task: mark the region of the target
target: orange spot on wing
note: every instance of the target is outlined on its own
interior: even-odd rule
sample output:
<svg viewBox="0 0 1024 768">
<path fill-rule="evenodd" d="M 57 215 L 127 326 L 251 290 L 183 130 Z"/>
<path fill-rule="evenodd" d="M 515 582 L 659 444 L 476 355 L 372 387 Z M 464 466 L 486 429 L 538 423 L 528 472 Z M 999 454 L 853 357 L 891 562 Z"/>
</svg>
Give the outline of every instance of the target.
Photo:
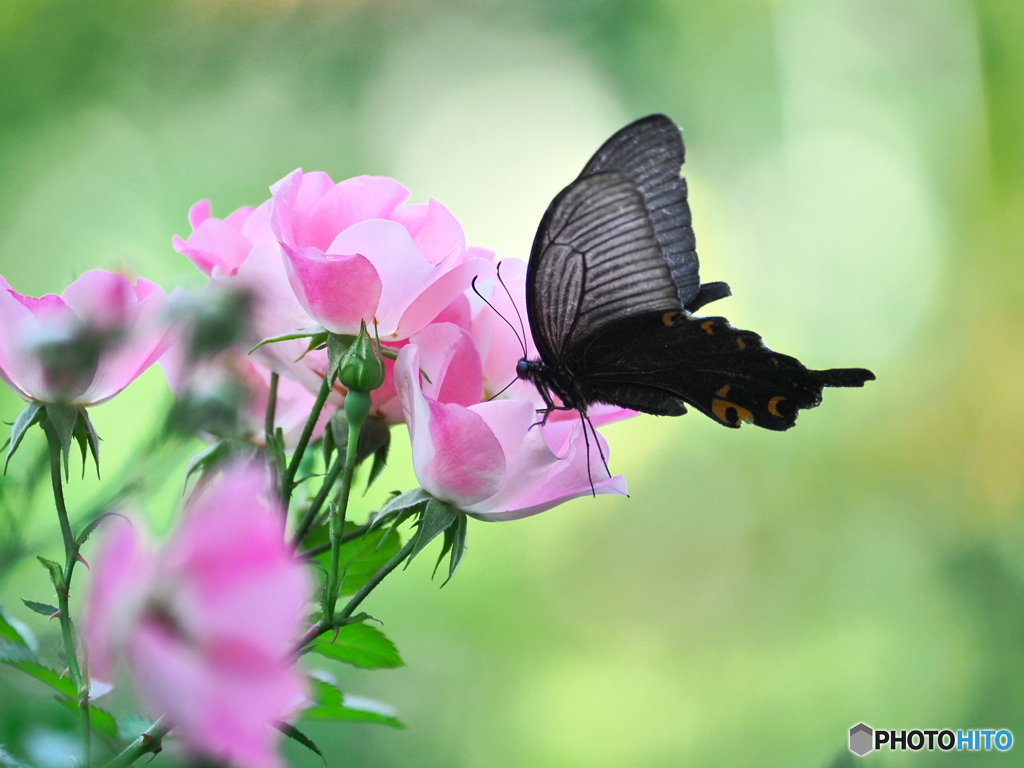
<svg viewBox="0 0 1024 768">
<path fill-rule="evenodd" d="M 679 313 L 675 311 L 671 311 L 665 313 L 662 317 L 662 321 L 664 325 L 669 326 L 674 325 L 676 319 Z"/>
<path fill-rule="evenodd" d="M 738 346 L 741 350 L 746 348 L 746 344 L 742 338 L 743 337 L 737 337 L 736 340 Z"/>
<path fill-rule="evenodd" d="M 723 398 L 727 396 L 730 390 L 731 386 L 729 385 L 725 385 L 716 392 L 716 395 L 721 398 Z"/>
<path fill-rule="evenodd" d="M 771 398 L 769 402 L 767 407 L 769 412 L 773 415 L 779 417 L 783 416 L 777 409 L 778 403 L 786 399 L 784 396 L 776 396 Z"/>
<path fill-rule="evenodd" d="M 712 402 L 712 411 L 716 417 L 725 423 L 730 424 L 736 424 L 741 420 L 750 423 L 754 421 L 753 414 L 747 409 L 741 407 L 732 402 L 716 398 Z M 730 420 L 730 410 L 735 411 L 735 418 Z"/>
<path fill-rule="evenodd" d="M 714 320 L 708 320 L 701 323 L 701 327 L 704 331 L 710 335 L 714 334 Z"/>
</svg>

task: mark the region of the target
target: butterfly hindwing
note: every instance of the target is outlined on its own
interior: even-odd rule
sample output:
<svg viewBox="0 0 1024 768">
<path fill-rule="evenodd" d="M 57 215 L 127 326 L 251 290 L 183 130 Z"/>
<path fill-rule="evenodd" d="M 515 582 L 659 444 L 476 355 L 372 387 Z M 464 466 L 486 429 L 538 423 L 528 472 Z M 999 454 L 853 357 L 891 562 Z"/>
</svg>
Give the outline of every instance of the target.
<svg viewBox="0 0 1024 768">
<path fill-rule="evenodd" d="M 822 389 L 827 386 L 860 386 L 875 376 L 865 369 L 811 370 L 795 358 L 770 350 L 756 333 L 734 328 L 722 317 L 694 317 L 686 313 L 662 315 L 650 314 L 622 321 L 585 340 L 565 362 L 586 401 L 604 402 L 662 415 L 677 415 L 684 412 L 686 402 L 727 427 L 739 427 L 744 421 L 770 430 L 786 430 L 794 425 L 799 410 L 816 407 L 821 401 Z"/>
</svg>

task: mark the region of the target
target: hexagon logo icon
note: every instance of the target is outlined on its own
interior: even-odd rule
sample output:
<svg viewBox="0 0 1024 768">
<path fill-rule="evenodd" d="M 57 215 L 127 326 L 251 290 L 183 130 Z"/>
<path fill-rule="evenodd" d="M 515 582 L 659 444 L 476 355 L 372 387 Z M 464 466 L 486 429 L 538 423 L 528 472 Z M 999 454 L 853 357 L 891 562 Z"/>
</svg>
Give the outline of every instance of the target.
<svg viewBox="0 0 1024 768">
<path fill-rule="evenodd" d="M 857 755 L 862 757 L 873 750 L 873 729 L 862 722 L 850 728 L 849 735 L 849 747 L 850 751 Z"/>
</svg>

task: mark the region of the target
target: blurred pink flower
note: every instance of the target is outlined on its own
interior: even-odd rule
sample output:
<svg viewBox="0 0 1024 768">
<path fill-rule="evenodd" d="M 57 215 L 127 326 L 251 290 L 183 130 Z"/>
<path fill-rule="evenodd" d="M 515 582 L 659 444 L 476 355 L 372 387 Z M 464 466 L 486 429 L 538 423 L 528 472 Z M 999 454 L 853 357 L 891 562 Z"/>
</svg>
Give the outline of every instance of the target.
<svg viewBox="0 0 1024 768">
<path fill-rule="evenodd" d="M 450 503 L 473 516 L 487 520 L 511 520 L 542 512 L 573 498 L 591 494 L 590 476 L 596 493 L 627 493 L 623 476 L 609 477 L 592 438 L 596 435 L 606 458 L 609 450 L 601 435 L 591 434 L 589 456 L 580 422 L 549 422 L 546 426 L 531 428 L 536 420 L 535 406 L 527 400 L 496 400 L 469 406 L 442 403 L 424 394 L 420 381 L 420 349 L 412 343 L 401 350 L 394 373 L 411 437 L 414 468 L 421 485 L 436 498 Z"/>
<path fill-rule="evenodd" d="M 448 209 L 434 199 L 423 205 L 403 205 L 410 192 L 395 180 L 384 177 L 362 176 L 334 183 L 325 172 L 303 173 L 300 168 L 273 186 L 272 228 L 286 255 L 285 265 L 295 296 L 309 315 L 326 329 L 337 334 L 356 334 L 363 320 L 376 327 L 383 342 L 404 340 L 423 328 L 468 287 L 473 277 L 490 269 L 489 252 L 466 248 L 462 228 Z"/>
<path fill-rule="evenodd" d="M 476 286 L 492 306 L 487 305 L 473 295 L 476 305 L 471 326 L 474 339 L 481 354 L 485 399 L 494 396 L 506 387 L 500 398 L 529 400 L 539 409 L 546 405 L 533 383 L 516 377 L 516 364 L 524 357 L 522 337 L 525 332 L 526 357 L 535 360 L 539 358 L 530 329 L 525 301 L 526 262 L 515 258 L 502 259 L 494 277 L 480 280 Z M 637 411 L 597 402 L 588 409 L 588 415 L 594 425 L 599 426 L 637 416 Z M 572 410 L 555 410 L 549 415 L 548 422 L 568 421 L 579 422 L 579 412 Z M 504 288 L 497 279 L 499 273 Z"/>
<path fill-rule="evenodd" d="M 91 588 L 86 601 L 83 637 L 93 675 L 110 681 L 115 660 L 122 660 L 144 709 L 152 716 L 166 716 L 187 752 L 251 768 L 274 768 L 282 764 L 275 747 L 281 734 L 273 727 L 302 708 L 306 690 L 303 675 L 290 662 L 290 653 L 301 635 L 313 587 L 305 567 L 294 558 L 284 539 L 284 517 L 263 469 L 235 464 L 194 493 L 187 503 L 178 531 L 159 550 L 151 546 L 133 524 L 114 518 L 93 559 Z"/>
<path fill-rule="evenodd" d="M 199 403 L 208 398 L 235 397 L 239 423 L 234 434 L 261 446 L 265 443 L 264 426 L 269 394 L 271 371 L 233 346 L 207 360 L 192 364 L 188 363 L 184 348 L 176 344 L 165 354 L 160 363 L 173 393 L 178 398 L 195 398 Z M 313 407 L 315 398 L 303 385 L 283 377 L 279 379 L 275 412 L 275 428 L 283 429 L 286 449 L 293 449 Z M 312 435 L 313 440 L 319 439 L 334 409 L 326 406 L 322 412 Z M 218 434 L 211 437 L 225 437 Z"/>
<path fill-rule="evenodd" d="M 1 276 L 0 278 L 0 375 L 24 400 L 89 406 L 103 402 L 121 391 L 159 358 L 171 343 L 173 335 L 167 316 L 167 296 L 157 284 L 141 278 L 134 284 L 126 276 L 101 270 L 84 272 L 59 296 L 50 294 L 37 299 L 17 294 Z"/>
<path fill-rule="evenodd" d="M 314 325 L 289 286 L 281 249 L 270 226 L 272 201 L 268 200 L 256 208 L 244 207 L 232 212 L 223 220 L 212 217 L 209 201 L 203 200 L 193 205 L 188 214 L 193 231 L 186 241 L 176 236 L 172 240 L 175 250 L 184 255 L 220 288 L 246 291 L 252 295 L 252 330 L 244 340 L 246 352 L 262 340 L 300 332 Z M 256 360 L 270 369 L 301 383 L 314 393 L 321 381 L 309 364 L 321 362 L 326 369 L 326 352 L 311 352 L 307 359 L 299 360 L 308 345 L 304 339 L 272 343 L 252 353 Z"/>
</svg>

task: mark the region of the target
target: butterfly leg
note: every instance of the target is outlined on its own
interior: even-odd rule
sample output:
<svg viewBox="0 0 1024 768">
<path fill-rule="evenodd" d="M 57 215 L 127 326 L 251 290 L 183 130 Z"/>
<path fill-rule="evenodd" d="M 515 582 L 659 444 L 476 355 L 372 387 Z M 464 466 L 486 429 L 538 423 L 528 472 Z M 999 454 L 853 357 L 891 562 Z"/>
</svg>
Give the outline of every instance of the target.
<svg viewBox="0 0 1024 768">
<path fill-rule="evenodd" d="M 588 479 L 591 489 L 593 498 L 596 498 L 596 489 L 593 482 L 591 467 L 589 437 L 587 431 L 587 426 L 588 420 L 584 413 L 580 410 L 581 424 L 585 441 L 586 458 Z"/>
<path fill-rule="evenodd" d="M 600 457 L 605 470 L 609 477 L 611 477 L 611 473 L 599 439 L 596 430 L 588 416 L 584 413 L 580 412 L 586 424 L 590 426 L 590 428 L 594 435 L 596 445 L 597 445 Z M 589 460 L 589 454 L 588 456 L 588 462 Z"/>
</svg>

